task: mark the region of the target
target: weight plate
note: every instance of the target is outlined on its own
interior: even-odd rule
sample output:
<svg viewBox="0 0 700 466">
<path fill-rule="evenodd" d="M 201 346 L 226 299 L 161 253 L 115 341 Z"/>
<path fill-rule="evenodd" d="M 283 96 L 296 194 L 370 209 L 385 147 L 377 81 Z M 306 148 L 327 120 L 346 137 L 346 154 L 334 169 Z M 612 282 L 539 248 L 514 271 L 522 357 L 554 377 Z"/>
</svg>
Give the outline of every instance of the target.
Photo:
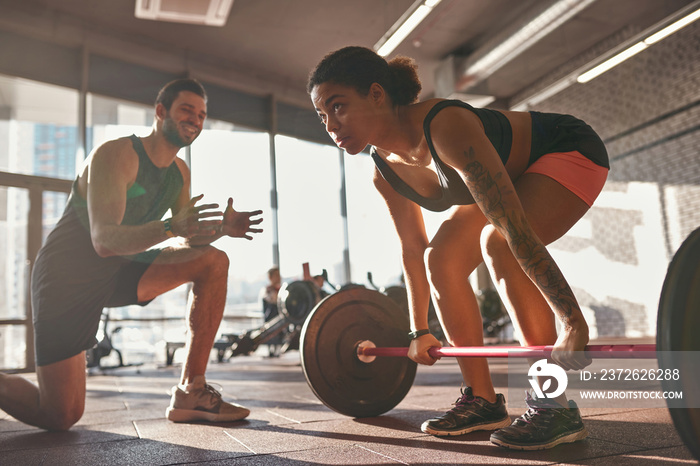
<svg viewBox="0 0 700 466">
<path fill-rule="evenodd" d="M 390 298 L 396 302 L 400 309 L 401 309 L 408 315 L 409 310 L 408 297 L 406 288 L 399 286 L 391 286 L 384 289 L 384 293 Z"/>
<path fill-rule="evenodd" d="M 657 342 L 659 368 L 678 368 L 681 376 L 678 381 L 662 379 L 662 388 L 667 391 L 682 391 L 684 402 L 691 397 L 700 396 L 700 375 L 697 369 L 697 361 L 700 356 L 700 340 L 697 336 L 697 332 L 700 327 L 700 228 L 694 231 L 683 243 L 674 256 L 669 266 L 662 289 L 657 320 Z M 677 431 L 696 459 L 700 459 L 700 408 L 687 408 L 671 407 L 669 401 L 669 411 Z"/>
<path fill-rule="evenodd" d="M 409 319 L 406 313 L 399 308 L 394 301 L 378 291 L 362 288 L 354 288 L 331 295 L 320 302 L 308 317 L 303 327 L 301 337 L 301 361 L 304 374 L 311 389 L 326 406 L 344 415 L 355 417 L 368 417 L 380 415 L 394 408 L 407 394 L 413 383 L 417 365 L 408 358 L 378 358 L 371 363 L 362 363 L 356 356 L 356 346 L 359 341 L 370 340 L 378 347 L 393 346 L 408 346 Z"/>
<path fill-rule="evenodd" d="M 320 300 L 320 292 L 316 285 L 309 281 L 301 280 L 283 284 L 278 294 L 278 308 L 288 321 L 293 324 L 301 325 L 314 307 Z"/>
</svg>

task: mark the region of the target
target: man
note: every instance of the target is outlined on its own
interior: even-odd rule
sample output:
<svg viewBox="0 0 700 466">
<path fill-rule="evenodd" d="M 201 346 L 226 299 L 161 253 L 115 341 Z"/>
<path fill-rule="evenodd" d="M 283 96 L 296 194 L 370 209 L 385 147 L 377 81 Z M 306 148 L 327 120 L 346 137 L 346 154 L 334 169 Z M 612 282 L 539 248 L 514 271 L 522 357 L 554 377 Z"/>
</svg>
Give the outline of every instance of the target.
<svg viewBox="0 0 700 466">
<path fill-rule="evenodd" d="M 267 273 L 269 283 L 261 290 L 264 321 L 267 323 L 279 315 L 278 304 L 277 306 L 278 295 L 282 282 L 279 267 L 275 266 L 269 269 Z M 276 335 L 266 342 L 268 347 L 270 357 L 279 357 L 281 348 L 284 340 L 284 331 Z"/>
<path fill-rule="evenodd" d="M 206 93 L 200 83 L 190 79 L 180 79 L 167 84 L 157 95 L 153 131 L 145 139 L 134 136 L 108 141 L 93 151 L 75 180 L 64 214 L 38 254 L 32 274 L 32 301 L 36 348 L 38 387 L 19 376 L 0 374 L 0 408 L 20 421 L 49 430 L 67 430 L 80 419 L 84 410 L 86 391 L 85 350 L 96 344 L 95 336 L 103 308 L 136 304 L 145 305 L 156 297 L 185 283 L 193 283 L 188 314 L 187 352 L 179 384 L 174 387 L 170 406 L 166 412 L 168 419 L 178 422 L 197 420 L 230 421 L 244 418 L 250 413 L 245 407 L 223 401 L 220 394 L 207 384 L 204 376 L 210 352 L 224 312 L 229 261 L 225 253 L 209 244 L 224 235 L 249 239 L 262 229 L 252 227 L 262 222 L 261 212 L 236 212 L 230 198 L 224 212 L 217 211 L 217 204 L 197 205 L 203 195 L 189 198 L 190 172 L 184 161 L 176 156 L 180 148 L 191 144 L 201 132 L 206 115 Z M 174 237 L 180 237 L 157 248 L 152 247 Z M 173 217 L 161 220 L 169 209 Z"/>
</svg>

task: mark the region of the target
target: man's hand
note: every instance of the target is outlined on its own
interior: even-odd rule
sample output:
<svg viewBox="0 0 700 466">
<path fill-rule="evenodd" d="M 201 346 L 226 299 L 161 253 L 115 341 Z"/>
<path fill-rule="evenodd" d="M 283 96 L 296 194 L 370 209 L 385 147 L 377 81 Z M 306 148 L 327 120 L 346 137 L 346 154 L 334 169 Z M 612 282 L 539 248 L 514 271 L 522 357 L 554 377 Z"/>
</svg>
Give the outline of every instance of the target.
<svg viewBox="0 0 700 466">
<path fill-rule="evenodd" d="M 204 195 L 201 194 L 192 198 L 186 206 L 178 211 L 172 218 L 171 223 L 171 229 L 175 235 L 187 238 L 191 238 L 195 236 L 212 236 L 217 234 L 219 228 L 222 223 L 222 219 L 218 218 L 209 220 L 202 220 L 214 217 L 222 217 L 223 213 L 217 210 L 211 210 L 219 208 L 219 204 L 204 204 L 196 207 L 196 203 L 202 199 Z"/>
<path fill-rule="evenodd" d="M 259 233 L 263 231 L 261 228 L 251 228 L 251 226 L 260 224 L 263 220 L 261 217 L 257 218 L 250 218 L 262 214 L 262 210 L 258 210 L 250 212 L 239 212 L 233 209 L 233 199 L 229 197 L 228 204 L 223 215 L 223 219 L 222 234 L 234 237 L 240 237 L 252 240 L 251 233 Z"/>
</svg>

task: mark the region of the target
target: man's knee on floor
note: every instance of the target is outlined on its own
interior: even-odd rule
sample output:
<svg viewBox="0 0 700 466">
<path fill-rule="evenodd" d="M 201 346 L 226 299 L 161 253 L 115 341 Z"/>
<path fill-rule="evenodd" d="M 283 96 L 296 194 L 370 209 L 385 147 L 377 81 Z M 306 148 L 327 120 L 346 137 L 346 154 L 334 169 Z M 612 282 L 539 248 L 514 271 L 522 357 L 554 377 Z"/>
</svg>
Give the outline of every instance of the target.
<svg viewBox="0 0 700 466">
<path fill-rule="evenodd" d="M 72 406 L 63 406 L 45 410 L 45 418 L 42 427 L 50 431 L 64 431 L 68 430 L 80 420 L 84 412 L 84 403 L 78 403 Z"/>
</svg>

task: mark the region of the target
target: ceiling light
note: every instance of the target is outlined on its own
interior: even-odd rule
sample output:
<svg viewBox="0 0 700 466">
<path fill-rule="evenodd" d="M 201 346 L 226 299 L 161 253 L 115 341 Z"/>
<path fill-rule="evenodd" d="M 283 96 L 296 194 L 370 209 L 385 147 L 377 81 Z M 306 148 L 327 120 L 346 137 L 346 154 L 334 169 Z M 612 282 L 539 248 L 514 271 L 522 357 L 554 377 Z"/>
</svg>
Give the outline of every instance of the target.
<svg viewBox="0 0 700 466">
<path fill-rule="evenodd" d="M 692 13 L 684 17 L 645 39 L 644 42 L 648 45 L 653 44 L 661 40 L 669 35 L 674 33 L 684 27 L 690 24 L 699 18 L 700 18 L 700 8 Z"/>
<path fill-rule="evenodd" d="M 136 0 L 135 9 L 135 16 L 140 19 L 176 22 L 205 25 L 210 26 L 224 26 L 228 18 L 234 0 Z"/>
<path fill-rule="evenodd" d="M 643 42 L 639 42 L 631 47 L 621 52 L 577 77 L 577 81 L 580 83 L 586 83 L 617 65 L 630 58 L 648 47 L 648 45 Z"/>
<path fill-rule="evenodd" d="M 631 57 L 644 50 L 649 46 L 660 41 L 696 20 L 700 17 L 700 8 L 656 32 L 639 42 L 638 42 L 588 71 L 578 76 L 577 81 L 580 83 L 586 83 L 603 73 L 614 67 Z"/>
<path fill-rule="evenodd" d="M 488 52 L 481 54 L 477 51 L 464 65 L 460 81 L 460 90 L 472 87 L 518 56 L 533 45 L 593 3 L 596 0 L 559 0 L 529 20 L 515 31 L 504 31 L 500 36 L 494 37 L 491 42 L 498 42 L 495 46 L 486 45 L 482 48 Z"/>
<path fill-rule="evenodd" d="M 384 57 L 390 54 L 425 18 L 441 0 L 419 0 L 411 6 L 375 45 L 374 49 L 379 55 Z"/>
<path fill-rule="evenodd" d="M 679 30 L 700 18 L 700 10 L 698 6 L 700 1 L 696 1 L 666 18 L 653 26 L 638 34 L 619 46 L 560 79 L 549 86 L 512 105 L 510 109 L 516 111 L 523 111 L 550 97 L 577 82 L 586 83 L 603 73 Z M 604 60 L 601 64 L 600 60 Z"/>
</svg>

